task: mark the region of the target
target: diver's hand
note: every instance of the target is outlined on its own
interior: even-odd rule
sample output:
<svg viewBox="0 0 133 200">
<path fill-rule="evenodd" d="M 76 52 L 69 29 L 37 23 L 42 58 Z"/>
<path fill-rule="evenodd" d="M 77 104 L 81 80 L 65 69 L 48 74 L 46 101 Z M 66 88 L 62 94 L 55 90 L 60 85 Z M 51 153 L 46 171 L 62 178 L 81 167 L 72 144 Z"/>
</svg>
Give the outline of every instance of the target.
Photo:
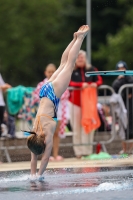
<svg viewBox="0 0 133 200">
<path fill-rule="evenodd" d="M 40 182 L 44 182 L 44 175 L 32 174 L 34 175 L 30 175 L 29 180 L 32 182 L 39 181 Z"/>
<path fill-rule="evenodd" d="M 31 182 L 35 182 L 37 179 L 37 178 L 36 174 L 30 174 L 29 179 Z"/>
<path fill-rule="evenodd" d="M 37 175 L 36 178 L 37 176 L 37 181 L 42 182 L 44 182 L 44 175 Z"/>
</svg>

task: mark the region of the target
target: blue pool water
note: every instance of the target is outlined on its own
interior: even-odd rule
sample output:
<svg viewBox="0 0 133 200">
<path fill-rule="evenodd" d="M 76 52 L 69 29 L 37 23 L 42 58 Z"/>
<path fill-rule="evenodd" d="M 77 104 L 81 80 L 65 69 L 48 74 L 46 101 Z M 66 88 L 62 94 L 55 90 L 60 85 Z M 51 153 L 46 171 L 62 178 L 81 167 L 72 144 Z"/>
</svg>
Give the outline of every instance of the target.
<svg viewBox="0 0 133 200">
<path fill-rule="evenodd" d="M 72 169 L 74 168 L 64 169 L 53 169 L 45 171 L 45 180 L 43 183 L 39 182 L 30 182 L 28 178 L 29 178 L 29 171 L 5 172 L 0 172 L 0 200 L 30 200 L 28 199 L 35 200 L 39 200 L 43 199 L 50 200 L 93 200 L 133 200 L 133 167 L 126 167 L 124 168 L 78 168 Z"/>
</svg>

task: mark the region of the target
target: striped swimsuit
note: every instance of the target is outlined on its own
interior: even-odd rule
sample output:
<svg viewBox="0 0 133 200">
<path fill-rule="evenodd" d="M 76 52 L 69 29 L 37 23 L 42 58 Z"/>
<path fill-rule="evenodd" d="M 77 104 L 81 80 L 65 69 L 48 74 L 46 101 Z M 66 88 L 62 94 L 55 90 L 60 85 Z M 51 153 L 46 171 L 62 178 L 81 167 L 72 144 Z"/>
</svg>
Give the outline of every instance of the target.
<svg viewBox="0 0 133 200">
<path fill-rule="evenodd" d="M 40 90 L 39 98 L 40 97 L 41 98 L 46 97 L 52 101 L 54 105 L 54 117 L 53 118 L 56 122 L 57 118 L 57 112 L 60 99 L 56 97 L 53 86 L 51 82 L 47 82 L 49 83 L 44 84 Z"/>
</svg>

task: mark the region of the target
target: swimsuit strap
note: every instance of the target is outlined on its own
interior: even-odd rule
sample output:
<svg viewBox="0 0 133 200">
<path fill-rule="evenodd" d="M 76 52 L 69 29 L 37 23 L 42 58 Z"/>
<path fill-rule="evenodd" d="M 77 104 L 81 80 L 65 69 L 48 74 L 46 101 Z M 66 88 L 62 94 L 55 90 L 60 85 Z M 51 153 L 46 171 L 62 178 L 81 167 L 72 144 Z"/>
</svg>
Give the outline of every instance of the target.
<svg viewBox="0 0 133 200">
<path fill-rule="evenodd" d="M 44 116 L 48 118 L 53 120 L 53 118 L 52 117 L 45 114 L 37 116 L 40 118 L 42 116 Z"/>
<path fill-rule="evenodd" d="M 37 116 L 37 124 L 36 129 L 37 129 L 40 123 L 40 128 L 43 135 L 43 130 L 42 125 L 40 121 L 40 117 L 43 116 L 47 117 L 48 118 L 53 120 L 53 121 L 55 120 L 51 117 L 45 114 Z M 38 130 L 36 130 L 36 131 L 37 131 Z"/>
</svg>

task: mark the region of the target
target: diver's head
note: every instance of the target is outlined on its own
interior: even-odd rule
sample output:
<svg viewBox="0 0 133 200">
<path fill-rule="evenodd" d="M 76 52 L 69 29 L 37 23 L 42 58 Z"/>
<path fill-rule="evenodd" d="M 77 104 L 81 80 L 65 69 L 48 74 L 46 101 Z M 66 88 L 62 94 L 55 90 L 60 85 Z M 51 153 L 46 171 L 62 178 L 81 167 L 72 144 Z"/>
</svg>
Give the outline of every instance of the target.
<svg viewBox="0 0 133 200">
<path fill-rule="evenodd" d="M 29 132 L 28 130 L 28 134 L 29 133 L 32 135 L 28 136 L 27 141 L 27 145 L 28 147 L 31 151 L 32 152 L 36 155 L 40 155 L 40 154 L 44 153 L 46 147 L 45 140 L 45 135 L 38 135 L 34 132 Z"/>
</svg>

